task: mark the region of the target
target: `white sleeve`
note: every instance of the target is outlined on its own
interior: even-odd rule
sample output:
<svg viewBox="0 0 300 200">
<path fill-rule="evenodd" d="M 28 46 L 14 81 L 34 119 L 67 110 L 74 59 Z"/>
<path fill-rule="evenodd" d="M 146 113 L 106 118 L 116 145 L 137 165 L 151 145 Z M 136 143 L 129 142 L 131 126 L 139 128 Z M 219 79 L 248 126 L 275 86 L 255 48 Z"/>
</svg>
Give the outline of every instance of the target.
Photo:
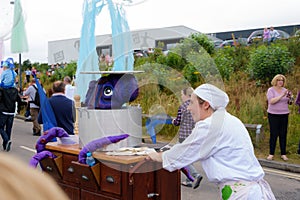
<svg viewBox="0 0 300 200">
<path fill-rule="evenodd" d="M 198 122 L 194 129 L 193 130 L 190 136 L 186 138 L 183 142 L 175 145 L 169 150 L 167 151 L 162 154 L 163 162 L 163 168 L 169 171 L 173 171 L 177 169 L 179 169 L 195 162 L 201 159 L 202 159 L 200 153 L 202 146 L 205 141 L 209 131 L 209 125 L 207 122 L 203 121 L 204 122 Z"/>
</svg>

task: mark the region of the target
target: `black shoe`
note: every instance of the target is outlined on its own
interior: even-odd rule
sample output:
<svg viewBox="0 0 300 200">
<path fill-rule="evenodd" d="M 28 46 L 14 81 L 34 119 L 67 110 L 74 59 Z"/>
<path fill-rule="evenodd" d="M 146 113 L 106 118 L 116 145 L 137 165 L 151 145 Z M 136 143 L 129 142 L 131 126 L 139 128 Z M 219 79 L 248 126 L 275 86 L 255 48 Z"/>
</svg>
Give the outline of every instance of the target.
<svg viewBox="0 0 300 200">
<path fill-rule="evenodd" d="M 203 178 L 199 173 L 196 177 L 195 183 L 193 189 L 194 189 L 198 188 Z"/>
<path fill-rule="evenodd" d="M 12 143 L 10 139 L 7 143 L 5 150 L 5 151 L 9 152 L 11 148 L 11 143 Z"/>
<path fill-rule="evenodd" d="M 36 133 L 34 131 L 33 136 L 41 136 L 41 132 L 40 131 Z"/>
<path fill-rule="evenodd" d="M 185 181 L 180 184 L 187 187 L 192 187 L 192 183 L 193 182 Z"/>
</svg>

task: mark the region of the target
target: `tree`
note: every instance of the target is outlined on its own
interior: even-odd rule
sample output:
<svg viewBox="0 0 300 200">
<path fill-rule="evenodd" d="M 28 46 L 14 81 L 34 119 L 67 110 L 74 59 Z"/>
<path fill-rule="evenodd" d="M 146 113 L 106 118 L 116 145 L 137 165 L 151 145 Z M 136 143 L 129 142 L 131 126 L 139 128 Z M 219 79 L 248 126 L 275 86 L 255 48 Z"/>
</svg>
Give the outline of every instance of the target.
<svg viewBox="0 0 300 200">
<path fill-rule="evenodd" d="M 286 46 L 279 44 L 273 44 L 270 46 L 266 46 L 264 45 L 260 46 L 250 53 L 249 71 L 251 76 L 256 80 L 259 80 L 266 83 L 266 82 L 270 82 L 271 79 L 277 74 L 287 74 L 291 70 L 293 65 L 294 65 L 295 60 L 291 55 Z"/>
</svg>

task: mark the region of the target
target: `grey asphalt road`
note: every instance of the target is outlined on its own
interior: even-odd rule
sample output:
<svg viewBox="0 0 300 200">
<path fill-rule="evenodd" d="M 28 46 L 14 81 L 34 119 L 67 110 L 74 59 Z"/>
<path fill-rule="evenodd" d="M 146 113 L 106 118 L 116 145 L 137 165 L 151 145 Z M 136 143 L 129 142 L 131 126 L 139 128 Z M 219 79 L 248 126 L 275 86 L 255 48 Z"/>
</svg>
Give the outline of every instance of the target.
<svg viewBox="0 0 300 200">
<path fill-rule="evenodd" d="M 283 171 L 271 169 L 265 169 L 266 174 L 265 178 L 269 183 L 274 193 L 277 200 L 300 200 L 300 174 L 294 173 L 290 173 Z M 28 164 L 30 159 L 35 153 L 35 144 L 38 138 L 38 137 L 32 135 L 32 122 L 25 122 L 20 119 L 15 119 L 14 122 L 12 137 L 12 147 L 11 151 L 6 153 L 15 156 L 20 159 L 24 162 Z M 216 185 L 209 183 L 201 167 L 200 163 L 196 163 L 195 166 L 204 177 L 199 188 L 195 189 L 184 187 L 186 186 L 181 186 L 182 200 L 193 200 L 197 199 L 204 200 L 218 200 L 218 190 Z M 182 174 L 182 181 L 186 179 Z"/>
<path fill-rule="evenodd" d="M 32 123 L 30 122 L 24 122 L 24 120 L 18 119 L 15 118 L 12 133 L 12 142 L 11 151 L 7 154 L 11 154 L 19 158 L 26 163 L 29 163 L 30 158 L 35 154 L 35 144 L 38 138 L 37 136 L 33 136 L 32 133 Z"/>
</svg>

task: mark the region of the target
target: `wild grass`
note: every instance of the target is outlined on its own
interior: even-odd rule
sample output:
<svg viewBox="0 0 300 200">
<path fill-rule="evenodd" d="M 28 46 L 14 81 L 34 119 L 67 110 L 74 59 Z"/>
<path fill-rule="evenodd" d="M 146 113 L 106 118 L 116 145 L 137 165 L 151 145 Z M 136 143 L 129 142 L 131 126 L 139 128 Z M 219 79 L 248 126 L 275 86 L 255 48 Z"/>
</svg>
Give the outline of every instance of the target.
<svg viewBox="0 0 300 200">
<path fill-rule="evenodd" d="M 229 80 L 224 80 L 224 86 L 226 93 L 229 95 L 230 101 L 226 111 L 238 117 L 243 123 L 252 124 L 262 124 L 264 132 L 264 136 L 258 145 L 255 146 L 255 151 L 258 158 L 264 158 L 268 155 L 269 147 L 269 126 L 267 116 L 266 90 L 271 86 L 267 84 L 262 84 L 250 79 L 246 73 L 241 72 L 237 72 L 231 76 Z M 139 87 L 140 93 L 137 99 L 130 104 L 141 104 L 143 114 L 148 114 L 152 115 L 160 113 L 166 113 L 175 118 L 180 102 L 180 94 L 175 94 L 162 86 L 155 84 L 148 84 L 144 78 L 139 81 L 140 89 Z M 300 164 L 299 155 L 296 154 L 300 137 L 300 114 L 297 113 L 298 109 L 296 105 L 289 105 L 290 111 L 287 140 L 287 154 L 289 158 L 289 163 L 295 163 Z M 156 129 L 158 141 L 168 142 L 176 138 L 179 128 L 172 125 L 159 125 Z M 295 97 L 300 89 L 300 66 L 296 65 L 291 73 L 286 75 L 287 79 L 287 88 L 292 91 Z M 52 82 L 46 78 L 43 82 L 44 88 L 47 90 L 52 87 Z M 275 158 L 276 159 L 280 160 L 279 142 L 276 147 Z M 146 118 L 143 118 L 143 133 L 144 137 L 148 137 L 145 126 Z M 255 131 L 248 130 L 254 144 L 255 136 Z M 23 80 L 25 80 L 25 76 L 24 74 Z M 23 114 L 23 108 L 21 114 Z"/>
<path fill-rule="evenodd" d="M 246 73 L 238 72 L 227 81 L 224 82 L 225 90 L 229 96 L 230 100 L 227 110 L 230 113 L 238 117 L 243 123 L 252 124 L 262 124 L 263 128 L 263 135 L 262 139 L 258 145 L 255 145 L 255 151 L 258 158 L 266 158 L 269 152 L 269 127 L 267 115 L 267 109 L 266 94 L 267 90 L 270 85 L 265 85 L 257 84 L 254 80 L 250 80 Z M 150 114 L 154 114 L 160 112 L 166 113 L 172 116 L 176 116 L 178 107 L 181 104 L 177 94 L 165 94 L 158 85 L 144 85 L 140 90 L 140 94 L 138 98 L 135 102 L 139 102 L 143 109 L 143 113 Z M 295 163 L 300 164 L 299 155 L 296 154 L 300 137 L 300 114 L 297 113 L 298 107 L 294 104 L 289 106 L 290 111 L 287 140 L 287 154 L 289 158 L 289 163 Z M 300 71 L 298 66 L 295 66 L 295 68 L 291 74 L 287 75 L 287 88 L 291 90 L 296 98 L 297 93 L 300 88 Z M 162 125 L 157 128 L 157 136 L 160 140 L 169 141 L 176 137 L 178 128 L 171 125 Z M 275 158 L 280 161 L 279 141 L 276 147 Z M 254 145 L 255 141 L 255 131 L 248 130 Z"/>
</svg>

